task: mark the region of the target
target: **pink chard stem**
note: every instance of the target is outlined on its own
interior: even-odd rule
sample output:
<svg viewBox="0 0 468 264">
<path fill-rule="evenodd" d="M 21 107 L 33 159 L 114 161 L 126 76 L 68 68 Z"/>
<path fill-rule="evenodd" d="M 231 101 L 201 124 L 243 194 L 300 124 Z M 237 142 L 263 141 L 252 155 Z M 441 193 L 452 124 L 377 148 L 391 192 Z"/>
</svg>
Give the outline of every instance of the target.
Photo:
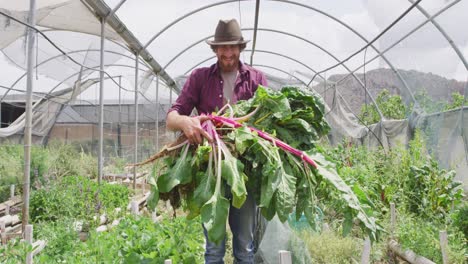
<svg viewBox="0 0 468 264">
<path fill-rule="evenodd" d="M 282 149 L 296 156 L 301 158 L 301 159 L 315 168 L 317 168 L 317 164 L 304 152 L 294 148 L 282 141 L 273 137 L 267 133 L 259 130 L 253 127 L 247 127 L 252 131 L 256 132 L 262 138 L 271 142 L 275 144 Z M 238 128 L 244 126 L 236 121 L 232 119 L 220 116 L 209 115 L 210 119 L 216 122 L 219 122 L 231 127 Z"/>
</svg>

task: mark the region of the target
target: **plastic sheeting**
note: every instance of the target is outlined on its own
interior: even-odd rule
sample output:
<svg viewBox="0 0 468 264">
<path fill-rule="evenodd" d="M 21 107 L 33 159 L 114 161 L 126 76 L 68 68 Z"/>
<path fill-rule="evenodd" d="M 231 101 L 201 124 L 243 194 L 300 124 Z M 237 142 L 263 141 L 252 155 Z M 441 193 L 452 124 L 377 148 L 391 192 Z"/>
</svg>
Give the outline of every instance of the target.
<svg viewBox="0 0 468 264">
<path fill-rule="evenodd" d="M 376 97 L 380 89 L 388 89 L 391 94 L 399 94 L 408 107 L 420 107 L 428 97 L 435 103 L 450 101 L 452 93 L 464 93 L 467 86 L 465 81 L 467 73 L 462 61 L 466 54 L 468 35 L 459 28 L 467 18 L 464 11 L 468 5 L 466 0 L 441 1 L 437 0 L 423 1 L 372 45 L 338 67 L 315 76 L 316 72 L 338 62 L 363 46 L 391 23 L 411 5 L 411 1 L 350 1 L 340 5 L 325 1 L 297 1 L 265 1 L 261 4 L 259 27 L 256 43 L 256 50 L 273 51 L 277 54 L 256 52 L 254 61 L 267 75 L 270 88 L 279 89 L 283 85 L 301 85 L 315 78 L 311 88 L 322 94 L 327 103 L 326 116 L 332 127 L 330 139 L 335 144 L 346 138 L 370 147 L 381 146 L 385 148 L 407 143 L 415 129 L 422 129 L 429 138 L 429 150 L 447 168 L 454 167 L 461 172 L 466 167 L 468 154 L 465 116 L 461 110 L 434 114 L 424 111 L 411 111 L 406 120 L 390 120 L 386 117 L 376 125 L 363 126 L 357 118 L 362 105 L 371 103 L 370 97 Z M 90 68 L 98 68 L 100 23 L 82 0 L 43 0 L 38 2 L 37 25 L 76 60 Z M 213 33 L 213 27 L 199 27 L 195 30 L 188 30 L 194 25 L 215 24 L 220 17 L 236 17 L 244 28 L 251 28 L 253 22 L 245 17 L 252 17 L 253 1 L 234 1 L 215 6 L 182 19 L 156 39 L 150 46 L 156 49 L 158 60 L 168 63 L 183 49 L 201 38 Z M 61 56 L 44 62 L 60 54 L 39 37 L 37 72 L 60 83 L 52 90 L 49 84 L 39 87 L 47 93 L 60 92 L 62 83 L 68 88 L 77 81 L 95 77 L 97 72 L 84 69 Z M 149 13 L 161 20 L 154 20 L 154 24 L 143 23 L 145 30 L 138 30 L 136 36 L 146 40 L 182 15 L 215 1 L 180 4 L 175 1 L 163 5 L 170 9 L 151 9 L 151 2 L 128 2 L 117 12 L 123 22 L 136 21 L 132 8 L 139 7 L 141 20 Z M 124 89 L 122 95 L 127 101 L 134 96 L 133 54 L 123 46 L 107 40 L 105 63 L 109 69 L 118 68 L 114 73 L 123 79 L 125 88 L 117 89 L 115 83 L 106 89 L 106 96 L 115 98 Z M 24 69 L 24 39 L 25 27 L 0 15 L 0 48 L 14 66 Z M 176 98 L 165 86 L 156 92 L 152 71 L 146 71 L 144 63 L 139 77 L 141 98 L 138 103 L 166 105 Z M 212 54 L 208 46 L 202 42 L 170 64 L 169 70 L 178 73 Z M 15 1 L 0 0 L 1 11 L 25 22 L 29 5 L 27 0 Z M 21 131 L 21 118 L 3 130 L 6 136 Z M 96 106 L 97 89 L 89 89 L 78 97 L 89 96 Z M 106 25 L 106 37 L 117 41 L 121 38 Z M 241 54 L 243 62 L 248 62 L 253 50 L 249 47 Z M 252 39 L 252 29 L 246 29 L 243 33 L 247 39 Z M 33 131 L 42 131 L 42 122 L 36 122 Z M 16 84 L 15 89 L 24 90 L 24 81 Z M 176 80 L 181 87 L 186 77 Z M 214 61 L 208 60 L 200 66 L 207 66 Z M 436 16 L 435 21 L 428 21 L 429 16 Z M 53 120 L 42 116 L 36 120 Z M 349 70 L 356 71 L 354 76 L 349 75 Z M 178 12 L 167 12 L 174 7 Z M 301 67 L 294 59 L 304 63 Z M 425 92 L 427 96 L 415 96 Z"/>
<path fill-rule="evenodd" d="M 42 0 L 38 1 L 37 20 L 36 25 L 44 27 L 59 30 L 63 30 L 86 33 L 100 36 L 100 23 L 82 2 L 74 0 Z M 5 17 L 0 15 L 0 45 L 0 49 L 2 49 L 23 35 L 25 31 L 25 27 Z M 22 21 L 27 21 L 29 6 L 29 1 L 22 0 L 18 1 L 4 0 L 0 0 L 0 10 Z M 106 36 L 116 40 L 120 39 L 116 32 L 106 25 Z"/>
<path fill-rule="evenodd" d="M 47 135 L 50 130 L 55 123 L 55 121 L 63 106 L 67 104 L 81 93 L 75 91 L 83 91 L 85 90 L 98 81 L 96 80 L 88 80 L 83 83 L 79 83 L 74 87 L 55 93 L 49 98 L 43 98 L 35 103 L 32 110 L 33 114 L 32 119 L 32 134 L 35 136 L 43 137 Z M 25 113 L 24 113 L 19 117 L 10 125 L 4 128 L 0 128 L 0 138 L 7 139 L 23 131 L 25 124 Z M 71 95 L 74 94 L 74 97 Z"/>
</svg>

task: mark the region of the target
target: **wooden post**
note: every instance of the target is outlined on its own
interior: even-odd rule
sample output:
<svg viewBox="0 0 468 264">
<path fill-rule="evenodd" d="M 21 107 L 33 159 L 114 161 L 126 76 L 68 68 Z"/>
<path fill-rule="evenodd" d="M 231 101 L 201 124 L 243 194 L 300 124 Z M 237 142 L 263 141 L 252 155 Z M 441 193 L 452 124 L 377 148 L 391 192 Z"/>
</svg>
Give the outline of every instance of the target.
<svg viewBox="0 0 468 264">
<path fill-rule="evenodd" d="M 152 211 L 154 212 L 151 212 L 151 217 L 153 222 L 155 223 L 159 220 L 157 220 L 157 216 L 156 211 Z"/>
<path fill-rule="evenodd" d="M 322 232 L 326 232 L 330 231 L 330 228 L 328 224 L 327 223 L 323 223 L 322 226 Z"/>
<path fill-rule="evenodd" d="M 362 253 L 361 258 L 361 264 L 368 264 L 370 263 L 371 245 L 370 239 L 367 235 L 364 241 L 364 244 Z"/>
<path fill-rule="evenodd" d="M 439 232 L 439 234 L 440 244 L 442 256 L 443 262 L 443 264 L 447 264 L 449 263 L 448 250 L 448 245 L 447 232 L 444 230 L 443 230 Z"/>
<path fill-rule="evenodd" d="M 14 197 L 15 193 L 15 185 L 12 184 L 10 187 L 10 199 L 12 199 Z"/>
<path fill-rule="evenodd" d="M 279 253 L 279 264 L 292 264 L 292 258 L 291 253 L 290 251 L 280 250 Z"/>
<path fill-rule="evenodd" d="M 131 204 L 131 210 L 132 214 L 138 215 L 139 209 L 139 205 L 137 201 L 132 201 Z"/>
<path fill-rule="evenodd" d="M 164 264 L 172 264 L 172 260 L 170 259 L 168 259 L 164 261 Z"/>
<path fill-rule="evenodd" d="M 10 215 L 10 205 L 8 204 L 6 204 L 5 211 L 5 215 Z"/>
<path fill-rule="evenodd" d="M 27 225 L 25 226 L 24 237 L 25 241 L 31 245 L 32 245 L 33 239 L 33 226 L 31 225 Z M 33 262 L 33 256 L 32 252 L 28 252 L 26 256 L 26 264 L 32 264 Z"/>
<path fill-rule="evenodd" d="M 4 221 L 2 221 L 4 220 L 0 221 L 0 230 L 1 242 L 4 246 L 6 243 L 6 226 Z"/>
<path fill-rule="evenodd" d="M 390 232 L 391 238 L 394 238 L 395 227 L 396 223 L 396 212 L 395 205 L 394 203 L 390 203 L 390 215 L 391 219 L 390 226 Z"/>
</svg>

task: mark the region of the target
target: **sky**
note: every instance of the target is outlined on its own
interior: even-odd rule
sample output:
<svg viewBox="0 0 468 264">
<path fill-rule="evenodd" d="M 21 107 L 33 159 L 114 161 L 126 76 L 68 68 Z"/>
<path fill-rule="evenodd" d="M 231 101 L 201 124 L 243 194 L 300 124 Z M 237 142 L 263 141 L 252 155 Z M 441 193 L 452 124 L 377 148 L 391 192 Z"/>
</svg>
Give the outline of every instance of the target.
<svg viewBox="0 0 468 264">
<path fill-rule="evenodd" d="M 262 30 L 257 33 L 256 50 L 253 61 L 255 65 L 263 65 L 275 67 L 306 80 L 303 75 L 297 75 L 297 71 L 312 74 L 310 70 L 288 59 L 265 53 L 269 51 L 279 53 L 301 61 L 316 71 L 320 71 L 332 66 L 362 48 L 366 43 L 362 38 L 372 40 L 395 20 L 410 6 L 411 2 L 404 0 L 355 0 L 351 1 L 333 0 L 324 1 L 308 0 L 295 0 L 316 10 L 309 9 L 279 1 L 260 1 L 259 26 Z M 164 67 L 171 59 L 188 46 L 214 34 L 216 25 L 219 19 L 237 18 L 243 28 L 252 28 L 254 24 L 255 10 L 255 1 L 235 1 L 231 3 L 216 6 L 187 17 L 168 29 L 149 45 L 148 49 L 155 59 Z M 468 75 L 460 59 L 435 27 L 429 23 L 385 54 L 395 68 L 428 72 L 465 82 Z M 208 0 L 128 0 L 117 12 L 118 16 L 142 43 L 146 44 L 152 37 L 166 26 L 188 12 L 218 1 Z M 463 0 L 436 19 L 453 40 L 464 56 L 468 58 L 468 32 L 465 27 L 468 23 L 468 0 Z M 373 44 L 376 49 L 383 51 L 425 20 L 424 16 L 414 8 L 410 13 Z M 206 43 L 202 42 L 183 54 L 167 67 L 166 71 L 173 77 L 181 75 L 200 62 L 214 55 Z M 66 50 L 99 48 L 99 39 L 95 37 L 83 37 L 76 34 L 67 36 L 56 33 L 49 33 Z M 10 86 L 24 71 L 14 66 L 0 53 L 0 67 L 4 77 L 0 81 L 0 85 Z M 351 69 L 355 69 L 378 54 L 370 47 L 345 63 Z M 45 72 L 50 77 L 61 79 L 77 69 L 58 63 Z M 454 0 L 425 0 L 420 3 L 432 15 Z M 8 55 L 18 62 L 24 59 L 24 43 L 19 41 L 10 47 Z M 95 66 L 98 61 L 97 53 L 90 52 L 85 54 L 77 54 L 76 58 Z M 313 45 L 287 35 L 266 31 L 268 28 L 289 33 L 304 38 L 326 50 L 330 55 Z M 390 66 L 382 59 L 378 59 L 365 66 L 367 70 Z M 131 60 L 110 55 L 106 58 L 109 63 L 131 64 Z M 277 77 L 288 77 L 285 73 L 261 66 L 256 67 Z M 53 81 L 39 74 L 37 78 L 41 80 L 39 89 L 47 89 Z M 326 77 L 336 73 L 346 73 L 346 69 L 341 66 L 323 73 Z M 125 85 L 131 86 L 133 69 L 125 69 Z M 48 50 L 41 44 L 39 54 L 45 58 L 55 52 L 51 49 Z M 242 32 L 246 39 L 253 40 L 253 30 L 246 30 Z M 241 58 L 244 62 L 250 62 L 250 52 L 244 51 Z M 346 23 L 354 32 L 326 15 L 327 14 Z M 104 0 L 112 8 L 121 0 Z M 89 91 L 87 96 L 92 98 L 96 96 L 97 88 Z M 121 74 L 122 69 L 109 69 L 110 73 Z M 201 66 L 207 66 L 216 61 L 212 59 Z M 107 97 L 115 98 L 117 93 L 110 93 Z M 252 40 L 246 49 L 251 49 Z M 149 88 L 149 97 L 154 96 Z M 8 0 L 0 0 L 0 9 L 2 3 Z M 359 69 L 357 73 L 362 73 L 364 69 Z"/>
<path fill-rule="evenodd" d="M 343 26 L 319 13 L 294 5 L 273 1 L 260 1 L 259 27 L 276 29 L 296 34 L 309 39 L 324 47 L 341 60 L 365 45 L 365 42 Z M 253 27 L 254 19 L 255 1 L 242 1 L 211 8 L 184 19 L 162 34 L 150 47 L 158 61 L 167 62 L 179 51 L 196 41 L 213 34 L 218 19 L 232 17 L 241 21 L 243 27 Z M 432 25 L 428 24 L 412 36 L 404 41 L 388 54 L 389 60 L 394 62 L 396 68 L 415 69 L 461 80 L 466 79 L 466 72 L 448 43 Z M 328 13 L 344 21 L 369 40 L 375 37 L 409 7 L 410 2 L 405 0 L 383 1 L 379 0 L 355 1 L 312 1 L 298 1 Z M 141 0 L 126 2 L 117 13 L 140 40 L 144 43 L 166 25 L 190 11 L 216 1 L 162 1 Z M 271 33 L 258 32 L 256 48 L 279 52 L 301 60 L 315 69 L 320 70 L 336 63 L 335 61 L 318 49 L 289 37 Z M 438 18 L 438 22 L 445 28 L 466 57 L 468 57 L 468 34 L 466 30 L 468 5 L 468 1 L 463 0 L 444 15 Z M 425 19 L 415 8 L 410 14 L 384 35 L 375 45 L 381 49 L 385 49 Z M 182 56 L 167 71 L 179 72 L 186 65 L 209 57 L 210 51 L 205 43 L 201 43 Z M 425 0 L 420 3 L 430 13 L 435 13 L 451 1 L 444 0 Z M 365 59 L 362 52 L 350 61 L 350 67 L 361 65 Z M 269 63 L 274 65 L 277 58 L 270 55 L 261 57 L 259 53 L 259 63 Z M 284 70 L 292 72 L 298 65 L 293 63 L 283 64 Z M 371 57 L 377 53 L 368 48 L 366 57 Z M 388 67 L 381 59 L 375 67 Z M 119 0 L 106 0 L 110 6 L 114 6 Z M 246 38 L 252 39 L 252 31 L 245 32 Z M 246 58 L 251 56 L 247 53 Z"/>
</svg>

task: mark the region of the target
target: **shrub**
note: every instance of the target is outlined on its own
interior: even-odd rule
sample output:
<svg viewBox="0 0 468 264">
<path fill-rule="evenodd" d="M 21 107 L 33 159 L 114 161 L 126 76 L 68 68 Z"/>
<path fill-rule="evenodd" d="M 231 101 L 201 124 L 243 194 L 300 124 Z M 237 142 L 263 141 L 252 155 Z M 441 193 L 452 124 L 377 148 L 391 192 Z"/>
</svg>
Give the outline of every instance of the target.
<svg viewBox="0 0 468 264">
<path fill-rule="evenodd" d="M 91 180 L 89 178 L 77 176 L 71 176 L 62 178 L 62 180 L 52 184 L 47 188 L 33 192 L 30 199 L 31 222 L 48 221 L 56 221 L 61 218 L 68 217 L 89 219 L 96 214 L 106 212 L 110 212 L 116 207 L 126 208 L 128 201 L 129 191 L 127 187 L 120 185 L 114 185 L 103 183 L 99 186 L 98 183 Z"/>
</svg>

